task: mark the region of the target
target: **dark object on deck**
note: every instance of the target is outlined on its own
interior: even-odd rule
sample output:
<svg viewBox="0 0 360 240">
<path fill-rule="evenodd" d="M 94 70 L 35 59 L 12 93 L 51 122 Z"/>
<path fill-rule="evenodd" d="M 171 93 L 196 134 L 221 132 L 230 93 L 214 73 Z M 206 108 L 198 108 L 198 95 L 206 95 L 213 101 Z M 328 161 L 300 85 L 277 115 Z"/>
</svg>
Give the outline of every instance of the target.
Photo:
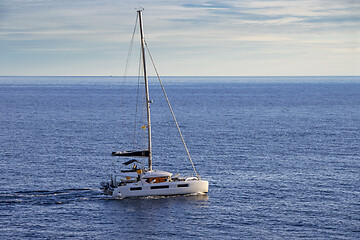
<svg viewBox="0 0 360 240">
<path fill-rule="evenodd" d="M 112 152 L 112 156 L 116 156 L 129 157 L 149 157 L 149 150 L 146 150 L 142 151 L 122 151 Z"/>
</svg>

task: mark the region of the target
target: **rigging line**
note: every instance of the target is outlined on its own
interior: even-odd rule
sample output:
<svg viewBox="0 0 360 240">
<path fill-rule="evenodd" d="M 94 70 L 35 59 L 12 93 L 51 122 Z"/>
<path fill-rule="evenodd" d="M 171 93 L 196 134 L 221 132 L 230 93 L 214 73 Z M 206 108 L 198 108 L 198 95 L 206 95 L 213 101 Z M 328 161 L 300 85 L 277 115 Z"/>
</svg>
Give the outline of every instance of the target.
<svg viewBox="0 0 360 240">
<path fill-rule="evenodd" d="M 137 15 L 136 17 L 135 23 L 134 27 L 131 40 L 128 53 L 125 67 L 124 77 L 126 78 L 129 64 L 130 62 L 132 50 L 134 41 L 134 37 L 136 32 L 138 17 Z"/>
<path fill-rule="evenodd" d="M 138 107 L 139 97 L 140 81 L 141 62 L 141 53 L 140 51 L 140 56 L 138 70 L 138 75 L 137 79 L 138 81 L 137 86 L 136 103 L 134 121 L 134 127 L 133 144 L 134 148 L 139 147 L 136 143 L 136 137 L 137 121 L 137 117 Z"/>
<path fill-rule="evenodd" d="M 125 100 L 124 101 L 125 95 L 125 88 L 127 77 L 127 73 L 129 68 L 129 64 L 131 59 L 133 46 L 135 33 L 136 33 L 138 18 L 138 16 L 136 16 L 136 18 L 132 35 L 128 51 L 125 68 L 123 78 L 122 84 L 120 90 L 120 109 L 123 108 Z M 121 114 L 122 118 L 123 125 L 127 132 L 130 132 L 130 130 L 126 123 L 124 116 L 124 114 Z M 115 133 L 117 131 L 114 131 L 114 135 Z"/>
<path fill-rule="evenodd" d="M 125 70 L 124 68 L 124 73 L 122 77 L 122 82 L 121 84 L 119 94 L 120 92 L 120 97 L 119 106 L 120 110 L 125 109 L 124 107 L 125 97 L 124 92 L 125 94 L 125 88 L 127 77 L 128 66 L 131 58 L 131 54 L 133 46 L 134 38 L 136 31 L 137 24 L 138 20 L 138 16 L 136 16 L 135 25 L 134 23 L 134 28 L 130 43 L 127 56 Z M 122 113 L 120 118 L 117 118 L 117 122 L 116 126 L 120 126 L 120 122 L 122 122 L 122 124 L 125 130 L 129 132 L 130 130 L 127 125 L 123 114 Z M 113 131 L 113 139 L 119 139 L 118 131 Z M 114 141 L 114 148 L 118 145 L 117 141 Z M 117 113 L 117 111 L 113 111 L 113 116 L 115 119 L 115 113 Z"/>
<path fill-rule="evenodd" d="M 146 42 L 145 41 L 145 45 L 147 50 L 153 66 L 158 79 L 165 97 L 170 110 L 175 123 L 182 141 L 185 149 L 186 151 L 193 168 L 194 171 L 197 177 L 200 178 L 200 176 L 197 172 L 189 152 L 182 134 L 180 128 L 178 124 L 174 113 L 170 104 L 170 102 L 167 96 L 165 89 L 163 85 L 156 67 L 149 49 Z"/>
<path fill-rule="evenodd" d="M 141 108 L 140 115 L 139 123 L 143 126 L 147 126 L 146 123 L 146 117 L 145 119 L 146 114 L 144 115 L 145 110 L 146 106 L 145 89 L 142 89 L 145 91 L 140 91 L 141 93 L 140 99 L 143 104 L 141 104 Z M 140 139 L 142 142 L 139 141 L 139 149 L 145 149 L 147 148 L 146 145 L 148 141 L 146 131 L 143 131 L 139 130 L 140 132 L 139 137 L 140 135 Z M 142 61 L 142 55 L 141 48 L 138 50 L 140 50 L 139 53 L 140 53 L 138 77 L 139 85 L 144 85 L 143 78 L 140 77 L 143 76 L 144 72 L 143 74 Z"/>
<path fill-rule="evenodd" d="M 141 112 L 140 121 L 143 127 L 144 126 L 145 126 L 145 130 L 147 129 L 148 132 L 148 130 L 147 125 L 148 127 L 146 116 L 146 104 L 145 89 L 144 87 L 142 92 L 141 90 L 141 95 L 140 99 L 141 99 L 143 104 L 142 105 Z M 148 141 L 147 139 L 147 135 L 149 135 L 145 132 L 147 131 L 141 131 L 142 143 L 141 147 L 145 149 L 147 148 L 146 146 Z M 141 82 L 142 85 L 145 85 L 145 83 Z M 140 68 L 141 72 L 143 72 L 142 68 Z"/>
</svg>

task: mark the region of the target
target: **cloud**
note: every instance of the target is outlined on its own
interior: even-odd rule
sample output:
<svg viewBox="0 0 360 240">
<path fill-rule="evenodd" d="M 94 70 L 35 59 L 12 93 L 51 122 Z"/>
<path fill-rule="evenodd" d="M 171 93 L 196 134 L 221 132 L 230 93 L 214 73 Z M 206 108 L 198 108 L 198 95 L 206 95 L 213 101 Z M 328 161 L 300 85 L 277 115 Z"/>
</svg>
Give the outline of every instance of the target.
<svg viewBox="0 0 360 240">
<path fill-rule="evenodd" d="M 200 62 L 216 62 L 215 66 L 221 66 L 225 69 L 234 69 L 229 75 L 242 74 L 234 64 L 240 62 L 244 64 L 247 60 L 263 62 L 264 55 L 278 62 L 287 58 L 292 60 L 306 62 L 300 56 L 310 56 L 316 53 L 322 54 L 319 58 L 325 61 L 336 54 L 348 55 L 349 59 L 356 53 L 359 45 L 360 2 L 348 0 L 337 1 L 333 0 L 261 0 L 248 1 L 242 0 L 200 0 L 195 2 L 191 0 L 178 1 L 164 0 L 143 2 L 146 38 L 155 58 L 160 60 L 169 69 L 167 74 L 190 75 L 196 72 L 196 64 Z M 65 52 L 74 59 L 80 58 L 83 66 L 88 61 L 101 63 L 105 57 L 114 62 L 126 55 L 136 16 L 137 2 L 129 0 L 16 0 L 1 0 L 0 5 L 0 52 L 0 65 L 5 66 L 16 55 L 49 56 L 53 53 L 52 58 L 61 57 L 60 52 Z M 173 69 L 170 65 L 170 60 L 180 67 Z M 207 75 L 203 66 L 201 74 Z"/>
<path fill-rule="evenodd" d="M 341 24 L 345 22 L 358 22 L 360 18 L 359 14 L 360 10 L 360 2 L 356 1 L 340 1 L 316 0 L 270 1 L 253 1 L 225 1 L 218 4 L 214 1 L 202 1 L 202 4 L 192 4 L 186 3 L 181 5 L 188 8 L 196 8 L 206 12 L 206 19 L 213 19 L 213 22 L 217 22 L 219 18 L 218 16 L 222 16 L 222 20 L 228 19 L 235 20 L 242 20 L 247 23 L 284 24 L 291 22 L 306 23 L 306 22 L 321 23 L 321 22 L 336 23 Z M 202 18 L 199 15 L 197 19 Z"/>
</svg>

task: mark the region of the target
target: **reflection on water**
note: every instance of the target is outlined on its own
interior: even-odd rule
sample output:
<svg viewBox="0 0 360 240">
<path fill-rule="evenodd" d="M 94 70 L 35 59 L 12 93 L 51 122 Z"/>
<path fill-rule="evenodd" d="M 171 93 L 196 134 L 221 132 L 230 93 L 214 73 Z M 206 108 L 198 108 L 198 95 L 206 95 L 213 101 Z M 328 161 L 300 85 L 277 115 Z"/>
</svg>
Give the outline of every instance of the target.
<svg viewBox="0 0 360 240">
<path fill-rule="evenodd" d="M 209 196 L 205 194 L 200 195 L 188 195 L 180 196 L 158 197 L 145 197 L 137 198 L 117 199 L 107 198 L 111 201 L 103 201 L 103 211 L 110 213 L 109 224 L 117 227 L 123 238 L 129 238 L 149 235 L 154 239 L 168 237 L 168 234 L 174 231 L 179 231 L 181 227 L 183 231 L 190 227 L 181 226 L 187 222 L 198 221 L 206 217 L 207 208 L 209 207 Z"/>
<path fill-rule="evenodd" d="M 148 213 L 152 211 L 156 211 L 157 209 L 164 208 L 170 208 L 179 205 L 189 207 L 202 208 L 208 206 L 208 202 L 209 196 L 206 194 L 199 195 L 195 195 L 173 196 L 157 196 L 133 198 L 119 199 L 114 199 L 111 197 L 109 197 L 110 201 L 106 203 L 107 207 L 112 208 L 116 210 L 126 209 L 126 211 L 137 212 L 141 214 L 144 213 Z"/>
</svg>

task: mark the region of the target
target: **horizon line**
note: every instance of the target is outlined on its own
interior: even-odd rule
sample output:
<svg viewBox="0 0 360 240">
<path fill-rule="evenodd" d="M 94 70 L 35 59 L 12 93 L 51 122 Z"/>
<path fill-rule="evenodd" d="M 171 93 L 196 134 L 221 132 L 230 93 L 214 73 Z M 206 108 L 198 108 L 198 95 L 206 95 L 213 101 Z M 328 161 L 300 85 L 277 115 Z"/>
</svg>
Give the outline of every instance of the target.
<svg viewBox="0 0 360 240">
<path fill-rule="evenodd" d="M 360 77 L 360 75 L 181 75 L 183 76 L 177 75 L 165 75 L 160 77 L 242 77 L 272 77 Z M 117 77 L 139 77 L 135 75 L 130 76 L 112 75 L 0 75 L 0 77 Z M 152 76 L 147 76 L 150 77 L 158 77 L 155 75 L 150 75 Z"/>
</svg>

